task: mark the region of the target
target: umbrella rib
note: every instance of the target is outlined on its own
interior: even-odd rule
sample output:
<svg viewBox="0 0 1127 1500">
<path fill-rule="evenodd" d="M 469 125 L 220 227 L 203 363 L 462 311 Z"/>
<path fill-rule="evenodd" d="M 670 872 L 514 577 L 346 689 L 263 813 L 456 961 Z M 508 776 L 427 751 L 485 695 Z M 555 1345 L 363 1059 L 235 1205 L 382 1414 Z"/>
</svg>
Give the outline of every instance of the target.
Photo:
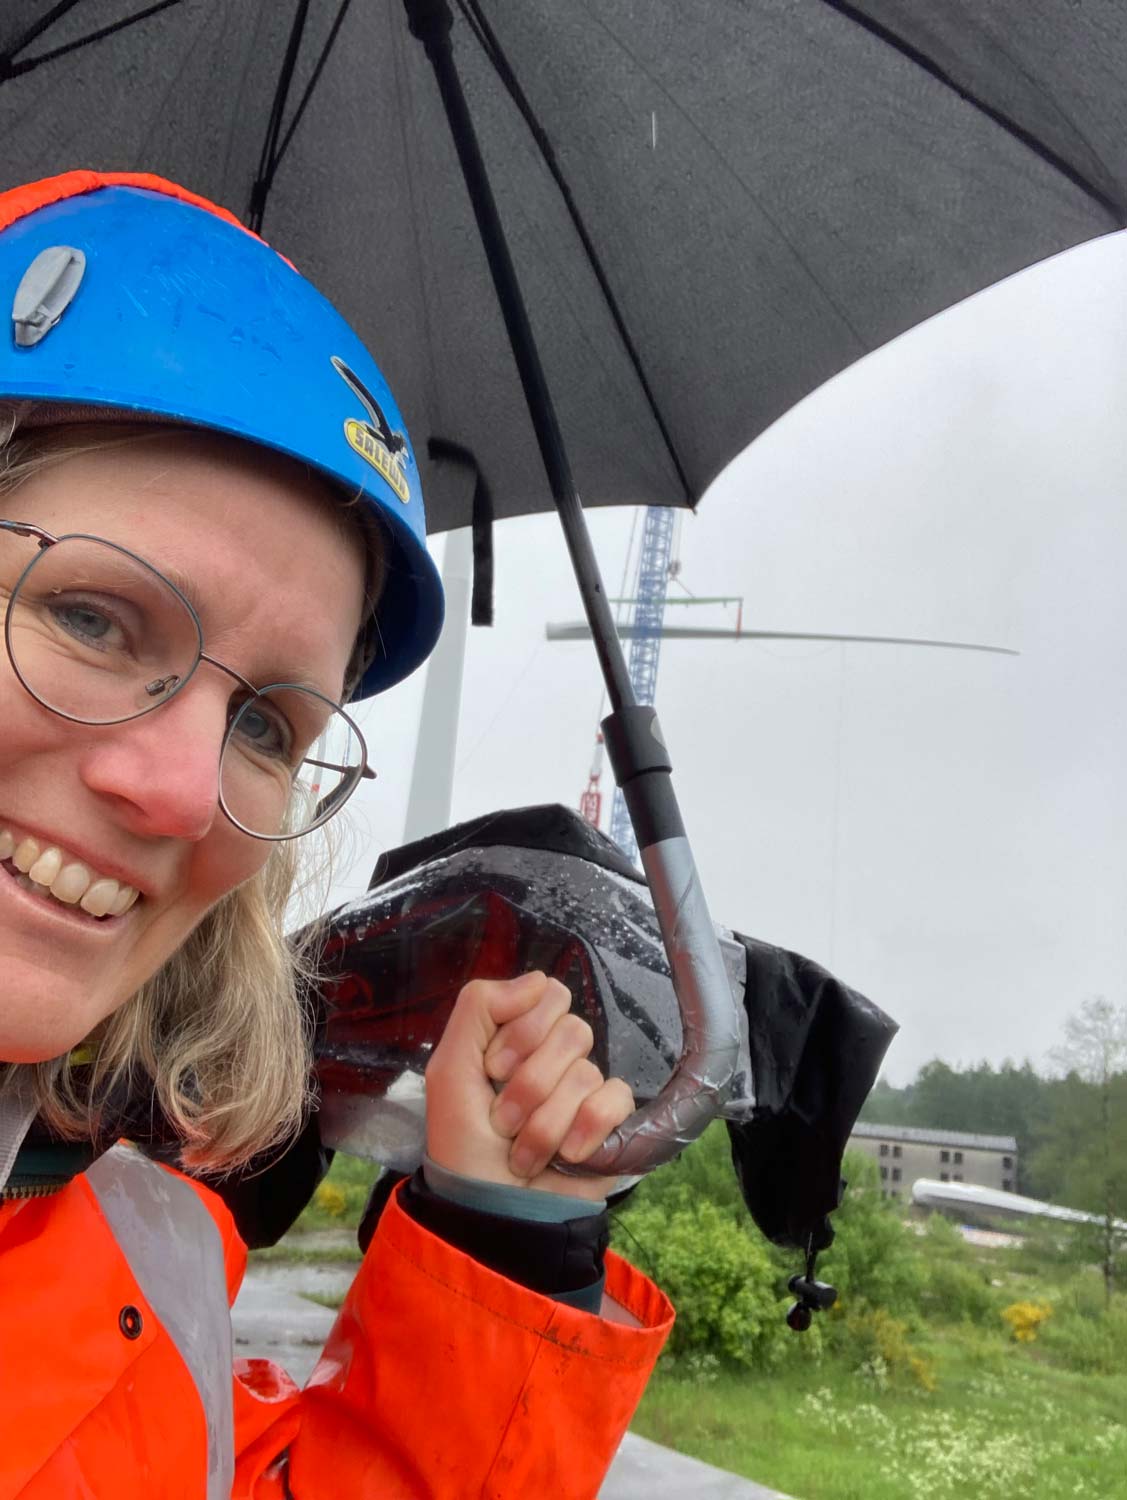
<svg viewBox="0 0 1127 1500">
<path fill-rule="evenodd" d="M 137 13 L 120 19 L 73 41 L 19 62 L 11 62 L 10 59 L 44 31 L 55 20 L 60 18 L 77 4 L 78 0 L 65 1 L 20 40 L 15 48 L 0 60 L 0 80 L 28 73 L 40 65 L 57 59 L 90 44 L 103 40 L 174 5 L 179 4 L 181 0 L 160 0 Z"/>
<path fill-rule="evenodd" d="M 932 58 L 874 18 L 864 13 L 848 0 L 822 0 L 823 4 L 861 27 L 927 73 L 1024 145 L 1046 164 L 1061 174 L 1089 198 L 1106 211 L 1118 228 L 1127 226 L 1127 210 L 1098 187 L 1080 171 L 1014 119 L 963 86 Z"/>
<path fill-rule="evenodd" d="M 273 163 L 274 171 L 280 165 L 323 71 L 350 6 L 352 0 L 342 0 L 327 38 L 288 128 L 277 149 Z"/>
<path fill-rule="evenodd" d="M 626 326 L 623 315 L 591 237 L 551 143 L 520 84 L 510 63 L 477 0 L 457 0 L 458 6 L 507 92 L 527 125 L 534 142 L 560 194 L 578 235 L 616 329 L 683 489 L 686 501 L 691 507 L 695 506 L 692 488 L 636 347 Z"/>
<path fill-rule="evenodd" d="M 247 216 L 248 228 L 260 234 L 268 196 L 278 162 L 277 148 L 285 105 L 292 80 L 308 14 L 310 0 L 298 0 L 281 69 L 276 86 L 256 178 L 251 190 Z"/>
<path fill-rule="evenodd" d="M 8 63 L 54 24 L 56 20 L 60 19 L 79 4 L 81 0 L 60 0 L 57 4 L 30 26 L 4 56 L 4 62 Z"/>
</svg>

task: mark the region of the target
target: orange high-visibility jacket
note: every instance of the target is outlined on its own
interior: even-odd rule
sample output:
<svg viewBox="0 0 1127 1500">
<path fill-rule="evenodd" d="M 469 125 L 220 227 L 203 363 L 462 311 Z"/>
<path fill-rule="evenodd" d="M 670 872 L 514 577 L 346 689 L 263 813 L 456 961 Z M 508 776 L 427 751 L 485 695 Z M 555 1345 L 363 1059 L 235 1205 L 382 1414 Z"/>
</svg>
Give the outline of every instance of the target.
<svg viewBox="0 0 1127 1500">
<path fill-rule="evenodd" d="M 120 1145 L 54 1195 L 0 1205 L 0 1500 L 341 1500 L 396 1500 L 400 1497 L 594 1497 L 671 1326 L 672 1310 L 659 1289 L 610 1253 L 603 1318 L 573 1309 L 506 1280 L 429 1233 L 390 1200 L 311 1380 L 303 1391 L 266 1360 L 232 1361 L 228 1307 L 241 1281 L 247 1253 L 226 1207 L 211 1190 Z"/>
</svg>

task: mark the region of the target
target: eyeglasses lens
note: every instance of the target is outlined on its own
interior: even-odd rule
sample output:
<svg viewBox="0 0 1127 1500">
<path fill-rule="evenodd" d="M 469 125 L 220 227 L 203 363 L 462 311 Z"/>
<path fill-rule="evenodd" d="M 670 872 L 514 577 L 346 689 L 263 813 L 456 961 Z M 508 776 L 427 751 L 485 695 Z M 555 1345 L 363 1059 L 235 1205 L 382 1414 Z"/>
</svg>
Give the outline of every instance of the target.
<svg viewBox="0 0 1127 1500">
<path fill-rule="evenodd" d="M 7 614 L 8 647 L 13 664 L 24 685 L 43 705 L 67 717 L 94 725 L 130 720 L 159 706 L 191 675 L 199 659 L 201 645 L 196 620 L 180 596 L 159 573 L 124 550 L 92 538 L 68 537 L 43 550 L 20 577 Z M 7 556 L 2 561 L 7 586 Z"/>
<path fill-rule="evenodd" d="M 316 693 L 293 687 L 273 687 L 242 704 L 228 731 L 221 760 L 220 792 L 227 814 L 248 832 L 268 837 L 293 836 L 323 824 L 348 799 L 361 777 L 364 761 L 363 746 L 349 719 L 327 699 Z"/>
</svg>

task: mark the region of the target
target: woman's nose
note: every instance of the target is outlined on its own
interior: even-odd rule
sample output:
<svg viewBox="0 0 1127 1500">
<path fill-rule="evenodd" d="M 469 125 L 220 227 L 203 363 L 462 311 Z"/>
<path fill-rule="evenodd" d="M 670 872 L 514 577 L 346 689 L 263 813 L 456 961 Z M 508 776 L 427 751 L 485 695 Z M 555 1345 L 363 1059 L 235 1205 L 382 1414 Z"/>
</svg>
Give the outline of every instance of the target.
<svg viewBox="0 0 1127 1500">
<path fill-rule="evenodd" d="M 90 729 L 80 764 L 80 778 L 90 790 L 117 803 L 119 816 L 125 816 L 132 831 L 143 835 L 170 837 L 198 841 L 207 835 L 219 813 L 219 763 L 227 722 L 227 696 L 221 685 L 193 679 L 182 692 L 154 711 L 124 723 Z"/>
</svg>

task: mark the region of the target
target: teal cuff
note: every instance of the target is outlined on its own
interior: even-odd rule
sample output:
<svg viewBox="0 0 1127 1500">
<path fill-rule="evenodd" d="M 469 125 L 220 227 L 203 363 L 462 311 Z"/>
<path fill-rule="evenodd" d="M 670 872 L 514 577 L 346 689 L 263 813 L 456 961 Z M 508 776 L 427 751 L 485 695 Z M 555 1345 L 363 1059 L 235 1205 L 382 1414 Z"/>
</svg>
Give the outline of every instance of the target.
<svg viewBox="0 0 1127 1500">
<path fill-rule="evenodd" d="M 574 1219 L 590 1217 L 606 1211 L 606 1199 L 591 1200 L 537 1189 L 515 1187 L 466 1176 L 440 1166 L 426 1156 L 423 1162 L 423 1173 L 427 1186 L 437 1194 L 470 1209 L 530 1222 L 561 1223 Z M 566 1301 L 568 1297 L 560 1296 L 556 1300 Z"/>
<path fill-rule="evenodd" d="M 566 1292 L 559 1291 L 551 1294 L 552 1300 L 598 1316 L 601 1310 L 606 1277 L 604 1273 L 597 1281 L 589 1286 Z"/>
</svg>

